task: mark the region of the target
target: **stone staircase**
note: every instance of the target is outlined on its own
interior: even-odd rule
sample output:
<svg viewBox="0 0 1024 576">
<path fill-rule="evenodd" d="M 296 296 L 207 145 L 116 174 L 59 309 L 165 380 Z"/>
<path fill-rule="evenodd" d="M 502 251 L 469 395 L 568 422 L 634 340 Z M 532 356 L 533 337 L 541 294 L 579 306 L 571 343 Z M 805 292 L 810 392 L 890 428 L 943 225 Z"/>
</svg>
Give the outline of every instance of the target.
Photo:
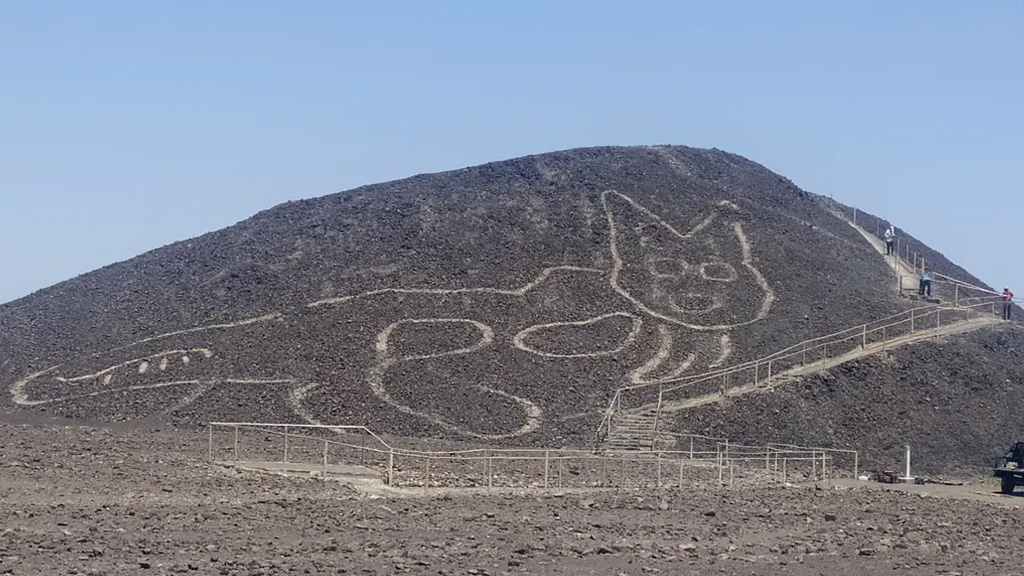
<svg viewBox="0 0 1024 576">
<path fill-rule="evenodd" d="M 622 412 L 616 415 L 612 422 L 611 429 L 602 447 L 606 451 L 649 451 L 653 449 L 664 450 L 672 449 L 676 444 L 676 438 L 668 434 L 660 433 L 656 436 L 657 412 L 656 408 L 648 408 L 639 411 L 631 412 Z"/>
</svg>

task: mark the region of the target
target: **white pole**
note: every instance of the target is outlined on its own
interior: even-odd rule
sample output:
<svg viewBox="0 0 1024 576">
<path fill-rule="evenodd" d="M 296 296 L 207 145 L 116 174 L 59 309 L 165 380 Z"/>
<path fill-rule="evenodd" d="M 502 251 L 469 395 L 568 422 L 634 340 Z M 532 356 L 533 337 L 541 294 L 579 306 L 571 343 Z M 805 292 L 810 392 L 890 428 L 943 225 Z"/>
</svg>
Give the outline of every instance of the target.
<svg viewBox="0 0 1024 576">
<path fill-rule="evenodd" d="M 906 453 L 906 470 L 905 479 L 909 481 L 911 479 L 910 472 L 910 462 L 911 450 L 909 445 L 905 445 Z"/>
</svg>

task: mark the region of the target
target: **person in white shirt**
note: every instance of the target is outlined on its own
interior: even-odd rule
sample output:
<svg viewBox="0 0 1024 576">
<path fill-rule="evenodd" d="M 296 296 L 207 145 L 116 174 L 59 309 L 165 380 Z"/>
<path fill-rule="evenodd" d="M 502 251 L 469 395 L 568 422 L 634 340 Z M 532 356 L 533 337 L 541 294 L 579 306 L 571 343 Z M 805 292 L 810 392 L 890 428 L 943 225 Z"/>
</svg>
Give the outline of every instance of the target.
<svg viewBox="0 0 1024 576">
<path fill-rule="evenodd" d="M 895 247 L 896 235 L 894 226 L 889 226 L 891 227 L 887 228 L 884 234 L 884 238 L 886 243 L 886 255 L 890 255 L 895 254 Z"/>
</svg>

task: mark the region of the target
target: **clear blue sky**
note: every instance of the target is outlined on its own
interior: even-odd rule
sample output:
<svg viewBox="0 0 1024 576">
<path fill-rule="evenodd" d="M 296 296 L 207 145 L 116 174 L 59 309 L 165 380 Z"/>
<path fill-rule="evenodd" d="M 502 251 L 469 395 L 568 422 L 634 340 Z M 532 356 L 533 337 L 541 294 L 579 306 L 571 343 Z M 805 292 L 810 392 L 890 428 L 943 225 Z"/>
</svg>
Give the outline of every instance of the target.
<svg viewBox="0 0 1024 576">
<path fill-rule="evenodd" d="M 580 146 L 670 143 L 719 148 L 742 154 L 790 178 L 802 187 L 883 214 L 992 284 L 1009 283 L 1024 294 L 1024 275 L 1017 253 L 1024 245 L 1020 223 L 1024 137 L 1024 1 L 980 2 L 556 1 L 552 2 L 224 0 L 122 1 L 3 0 L 0 4 L 0 301 L 6 301 L 103 265 L 232 223 L 285 200 L 317 196 L 365 184 L 529 154 Z"/>
</svg>

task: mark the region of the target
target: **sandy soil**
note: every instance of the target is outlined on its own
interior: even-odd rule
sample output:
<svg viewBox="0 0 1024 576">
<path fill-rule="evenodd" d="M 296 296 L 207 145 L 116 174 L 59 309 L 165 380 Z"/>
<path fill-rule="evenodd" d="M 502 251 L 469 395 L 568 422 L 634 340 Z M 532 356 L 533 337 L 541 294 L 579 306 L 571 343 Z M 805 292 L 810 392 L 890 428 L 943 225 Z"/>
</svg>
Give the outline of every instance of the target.
<svg viewBox="0 0 1024 576">
<path fill-rule="evenodd" d="M 190 431 L 0 424 L 3 440 L 0 459 L 0 574 L 434 574 L 798 574 L 1005 574 L 1014 571 L 1023 545 L 1021 499 L 994 496 L 995 485 L 981 483 L 959 488 L 925 486 L 888 490 L 859 484 L 728 489 L 617 491 L 526 496 L 446 494 L 422 497 L 362 497 L 344 483 L 266 475 L 208 464 L 204 433 Z M 947 497 L 989 490 L 975 499 Z"/>
</svg>

